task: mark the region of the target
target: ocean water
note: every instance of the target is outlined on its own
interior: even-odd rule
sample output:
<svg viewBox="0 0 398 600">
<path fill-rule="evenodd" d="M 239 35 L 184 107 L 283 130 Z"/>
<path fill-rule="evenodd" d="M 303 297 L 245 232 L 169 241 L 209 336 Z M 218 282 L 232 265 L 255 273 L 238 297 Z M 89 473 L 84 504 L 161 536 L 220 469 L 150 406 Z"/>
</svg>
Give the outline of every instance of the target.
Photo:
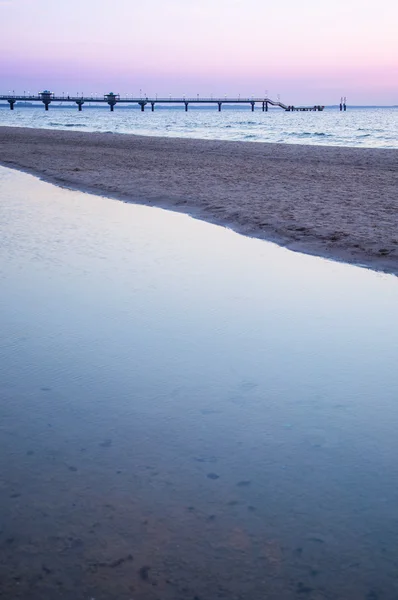
<svg viewBox="0 0 398 600">
<path fill-rule="evenodd" d="M 203 109 L 190 108 L 187 114 L 181 108 L 167 109 L 156 107 L 153 113 L 147 108 L 144 113 L 137 109 L 117 107 L 112 114 L 107 107 L 97 108 L 84 106 L 82 112 L 78 112 L 77 107 L 55 107 L 50 105 L 49 111 L 45 112 L 43 107 L 32 108 L 16 106 L 14 111 L 10 111 L 8 107 L 0 107 L 0 125 L 8 125 L 43 128 L 125 133 L 148 135 L 243 141 L 381 148 L 398 148 L 398 108 L 349 108 L 345 113 L 335 109 L 326 109 L 322 112 L 286 112 L 280 109 L 270 109 L 268 113 L 263 113 L 259 107 L 253 113 L 248 106 L 235 109 L 225 107 L 220 114 L 215 108 Z"/>
<path fill-rule="evenodd" d="M 0 473 L 0 595 L 8 600 L 296 600 L 395 600 L 398 596 L 398 477 L 398 320 L 398 278 L 297 253 L 183 215 L 57 188 L 24 174 L 0 167 L 1 310 L 0 315 Z"/>
</svg>

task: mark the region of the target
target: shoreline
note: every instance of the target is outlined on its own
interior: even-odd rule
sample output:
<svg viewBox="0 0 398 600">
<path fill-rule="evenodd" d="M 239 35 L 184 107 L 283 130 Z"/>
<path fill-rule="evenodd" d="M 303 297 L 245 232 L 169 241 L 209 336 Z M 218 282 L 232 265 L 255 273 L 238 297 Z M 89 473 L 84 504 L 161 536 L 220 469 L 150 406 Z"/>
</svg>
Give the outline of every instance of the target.
<svg viewBox="0 0 398 600">
<path fill-rule="evenodd" d="M 273 242 L 288 249 L 398 275 L 398 235 L 396 228 L 398 209 L 398 150 L 241 142 L 190 139 L 11 127 L 0 126 L 0 165 L 29 173 L 56 185 L 120 200 L 182 212 L 202 220 L 230 228 L 238 233 Z"/>
</svg>

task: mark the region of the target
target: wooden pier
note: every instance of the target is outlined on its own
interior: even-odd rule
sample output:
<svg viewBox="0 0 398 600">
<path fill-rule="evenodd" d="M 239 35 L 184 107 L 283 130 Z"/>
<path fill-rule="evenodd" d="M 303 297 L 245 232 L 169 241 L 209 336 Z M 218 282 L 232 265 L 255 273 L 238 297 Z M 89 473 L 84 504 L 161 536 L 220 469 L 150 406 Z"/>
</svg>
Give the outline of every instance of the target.
<svg viewBox="0 0 398 600">
<path fill-rule="evenodd" d="M 263 112 L 267 112 L 270 106 L 278 107 L 286 111 L 323 111 L 325 107 L 320 105 L 308 106 L 299 106 L 287 105 L 279 101 L 273 100 L 267 97 L 261 98 L 254 98 L 228 97 L 221 98 L 179 97 L 131 97 L 122 97 L 118 94 L 110 93 L 106 94 L 102 97 L 92 96 L 71 96 L 67 95 L 57 96 L 51 92 L 46 90 L 35 95 L 0 95 L 0 100 L 8 102 L 11 110 L 14 110 L 14 105 L 18 102 L 39 102 L 43 103 L 46 111 L 49 110 L 49 106 L 52 102 L 63 103 L 76 103 L 80 112 L 85 103 L 91 103 L 108 104 L 112 112 L 117 104 L 138 104 L 144 113 L 146 107 L 149 107 L 153 113 L 157 104 L 179 104 L 184 106 L 186 113 L 190 104 L 206 105 L 216 105 L 220 113 L 222 109 L 222 105 L 227 104 L 245 104 L 250 106 L 253 112 L 257 103 L 261 107 Z"/>
</svg>

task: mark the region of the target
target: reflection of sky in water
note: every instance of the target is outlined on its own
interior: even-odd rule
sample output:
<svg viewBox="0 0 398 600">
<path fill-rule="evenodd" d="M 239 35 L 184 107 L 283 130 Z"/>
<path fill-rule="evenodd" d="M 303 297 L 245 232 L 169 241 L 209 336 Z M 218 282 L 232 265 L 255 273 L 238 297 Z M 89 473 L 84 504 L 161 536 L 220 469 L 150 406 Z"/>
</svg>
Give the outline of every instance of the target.
<svg viewBox="0 0 398 600">
<path fill-rule="evenodd" d="M 391 598 L 397 490 L 393 482 L 396 474 L 398 370 L 397 278 L 288 251 L 179 214 L 61 190 L 27 176 L 1 169 L 2 341 L 0 348 L 3 391 L 9 399 L 10 433 L 14 426 L 10 416 L 19 414 L 24 432 L 20 440 L 41 440 L 41 428 L 50 415 L 57 425 L 54 441 L 66 437 L 89 444 L 97 437 L 118 439 L 124 450 L 118 460 L 127 461 L 125 452 L 135 443 L 178 488 L 178 497 L 216 512 L 238 483 L 255 513 L 231 518 L 228 527 L 243 524 L 255 539 L 264 522 L 283 548 L 305 547 L 308 540 L 321 539 L 324 547 L 311 555 L 326 571 L 321 588 L 336 591 L 338 585 L 345 587 L 343 597 L 360 598 L 373 589 L 373 569 L 380 588 Z M 302 567 L 284 554 L 284 577 L 303 579 Z M 166 510 L 170 497 L 161 488 L 156 491 L 157 510 Z M 51 400 L 38 393 L 41 388 L 51 388 Z M 183 552 L 190 552 L 189 543 L 181 541 Z M 220 477 L 212 483 L 208 472 Z M 330 564 L 337 573 L 330 579 Z"/>
</svg>

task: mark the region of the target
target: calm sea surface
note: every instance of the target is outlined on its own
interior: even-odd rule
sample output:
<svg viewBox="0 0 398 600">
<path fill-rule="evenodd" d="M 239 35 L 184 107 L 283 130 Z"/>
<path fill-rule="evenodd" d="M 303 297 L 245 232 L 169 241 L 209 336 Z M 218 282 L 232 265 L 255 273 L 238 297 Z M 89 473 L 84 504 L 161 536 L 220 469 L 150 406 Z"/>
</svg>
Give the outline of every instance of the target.
<svg viewBox="0 0 398 600">
<path fill-rule="evenodd" d="M 0 168 L 0 242 L 1 260 L 0 333 L 0 596 L 5 599 L 42 600 L 294 600 L 395 600 L 398 596 L 398 320 L 398 278 L 299 254 L 182 215 L 59 189 L 27 175 Z"/>
<path fill-rule="evenodd" d="M 0 107 L 0 125 L 10 125 L 31 127 L 142 134 L 146 135 L 246 141 L 384 148 L 398 148 L 398 108 L 353 108 L 341 113 L 336 109 L 327 109 L 323 112 L 286 112 L 280 109 L 273 109 L 264 114 L 259 107 L 253 114 L 248 106 L 238 109 L 223 109 L 220 114 L 215 108 L 201 109 L 190 108 L 187 114 L 181 108 L 169 109 L 155 108 L 154 114 L 147 108 L 145 112 L 130 108 L 116 108 L 112 114 L 107 107 L 99 108 L 84 106 L 82 112 L 78 112 L 77 107 L 55 107 L 51 105 L 49 111 L 45 112 L 42 106 L 34 108 L 16 106 L 14 111 L 10 111 L 8 107 Z"/>
</svg>

